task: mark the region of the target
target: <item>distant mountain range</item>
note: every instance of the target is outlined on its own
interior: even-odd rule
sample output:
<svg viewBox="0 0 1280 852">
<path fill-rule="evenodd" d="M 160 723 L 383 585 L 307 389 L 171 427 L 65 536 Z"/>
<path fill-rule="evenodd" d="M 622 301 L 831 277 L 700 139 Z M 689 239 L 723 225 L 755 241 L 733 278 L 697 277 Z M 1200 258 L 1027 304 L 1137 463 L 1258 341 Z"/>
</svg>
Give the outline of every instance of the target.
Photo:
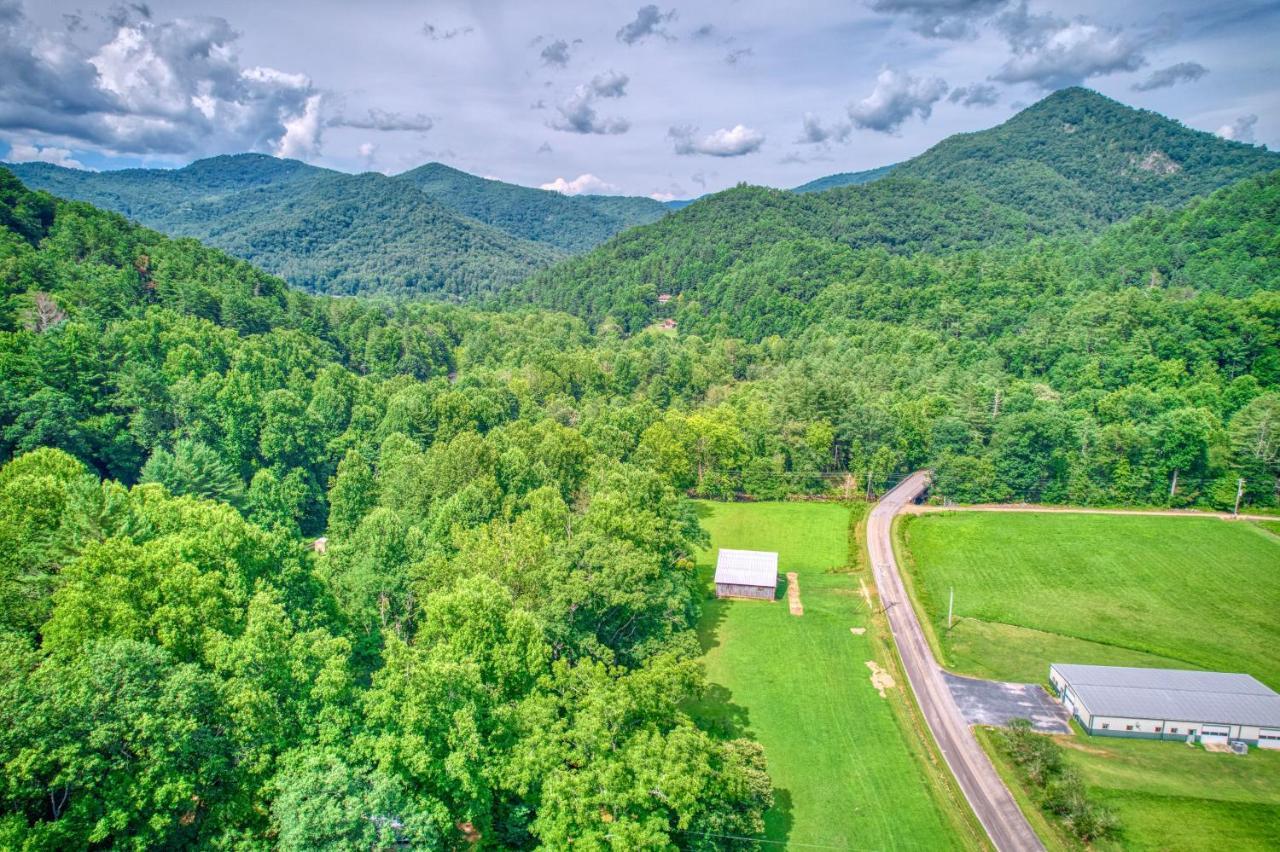
<svg viewBox="0 0 1280 852">
<path fill-rule="evenodd" d="M 568 195 L 480 178 L 435 162 L 391 178 L 375 172 L 353 175 L 254 153 L 201 159 L 181 169 L 134 169 L 100 172 L 74 170 L 37 162 L 7 166 L 28 186 L 118 212 L 169 235 L 194 237 L 249 261 L 305 289 L 331 293 L 434 294 L 462 298 L 502 289 L 573 253 L 587 250 L 626 228 L 656 220 L 668 212 L 661 203 L 648 198 Z"/>
<path fill-rule="evenodd" d="M 655 223 L 625 231 L 603 246 L 532 277 L 505 297 L 558 308 L 597 320 L 610 316 L 631 331 L 652 321 L 658 294 L 674 295 L 677 314 L 702 315 L 713 303 L 751 312 L 744 294 L 765 289 L 802 304 L 832 281 L 872 261 L 853 256 L 867 249 L 902 255 L 918 252 L 945 253 L 1068 233 L 1092 232 L 1151 208 L 1171 208 L 1235 182 L 1280 168 L 1280 156 L 1264 149 L 1199 132 L 1152 112 L 1133 109 L 1087 89 L 1061 89 L 991 130 L 952 136 L 919 156 L 883 170 L 831 176 L 790 192 L 743 186 L 709 196 Z"/>
<path fill-rule="evenodd" d="M 472 298 L 506 292 L 525 280 L 523 298 L 593 315 L 622 311 L 640 322 L 657 292 L 682 292 L 777 242 L 805 238 L 856 248 L 877 244 L 893 252 L 948 251 L 1012 239 L 1096 229 L 1154 206 L 1171 207 L 1250 175 L 1278 168 L 1280 158 L 1262 148 L 1219 139 L 1147 111 L 1133 109 L 1084 88 L 1058 91 L 993 129 L 950 137 L 914 159 L 875 169 L 829 175 L 787 191 L 744 186 L 691 201 L 665 202 L 636 197 L 570 196 L 478 177 L 436 162 L 393 176 L 371 173 L 353 175 L 257 154 L 214 157 L 181 168 L 86 172 L 34 162 L 9 166 L 28 186 L 116 211 L 170 235 L 196 237 L 309 290 L 339 294 L 374 293 Z"/>
</svg>

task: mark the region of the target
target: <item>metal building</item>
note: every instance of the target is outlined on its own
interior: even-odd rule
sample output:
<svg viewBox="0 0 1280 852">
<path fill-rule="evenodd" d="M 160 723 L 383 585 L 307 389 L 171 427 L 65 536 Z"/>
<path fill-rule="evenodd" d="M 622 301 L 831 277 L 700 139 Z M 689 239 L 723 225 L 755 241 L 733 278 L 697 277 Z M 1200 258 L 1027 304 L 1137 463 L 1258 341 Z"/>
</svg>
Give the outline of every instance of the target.
<svg viewBox="0 0 1280 852">
<path fill-rule="evenodd" d="M 1196 741 L 1208 744 L 1226 744 L 1230 741 L 1241 741 L 1264 748 L 1280 748 L 1280 695 L 1250 676 L 1244 674 L 1053 663 L 1050 667 L 1050 680 L 1061 701 L 1087 732 L 1094 735 Z"/>
<path fill-rule="evenodd" d="M 716 594 L 719 598 L 738 597 L 773 600 L 776 593 L 778 556 L 776 552 L 769 552 L 727 549 L 723 548 L 718 553 L 715 577 Z"/>
</svg>

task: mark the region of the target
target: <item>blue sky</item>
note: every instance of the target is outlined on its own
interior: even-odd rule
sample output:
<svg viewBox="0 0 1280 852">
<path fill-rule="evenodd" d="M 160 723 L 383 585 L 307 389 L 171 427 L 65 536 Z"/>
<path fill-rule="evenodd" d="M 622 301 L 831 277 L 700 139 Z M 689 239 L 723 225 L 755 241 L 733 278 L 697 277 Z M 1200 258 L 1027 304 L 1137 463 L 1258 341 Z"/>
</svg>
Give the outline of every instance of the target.
<svg viewBox="0 0 1280 852">
<path fill-rule="evenodd" d="M 868 168 L 905 159 L 952 133 L 990 127 L 1058 87 L 1081 83 L 1132 105 L 1158 110 L 1192 127 L 1274 147 L 1279 143 L 1280 2 L 1056 3 L 1006 0 L 905 0 L 663 3 L 375 2 L 156 2 L 121 5 L 0 0 L 0 157 L 86 167 L 175 166 L 212 154 L 258 150 L 349 171 L 399 171 L 433 160 L 528 186 L 686 198 L 742 181 L 788 187 L 827 173 Z"/>
</svg>

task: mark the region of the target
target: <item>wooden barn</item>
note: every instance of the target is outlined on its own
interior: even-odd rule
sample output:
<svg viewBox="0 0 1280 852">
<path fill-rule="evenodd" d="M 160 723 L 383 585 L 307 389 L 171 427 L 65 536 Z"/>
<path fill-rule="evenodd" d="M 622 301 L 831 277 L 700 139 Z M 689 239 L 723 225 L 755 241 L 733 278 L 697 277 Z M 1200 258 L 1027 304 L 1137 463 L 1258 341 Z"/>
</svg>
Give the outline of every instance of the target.
<svg viewBox="0 0 1280 852">
<path fill-rule="evenodd" d="M 718 554 L 715 578 L 716 594 L 718 598 L 735 597 L 773 600 L 776 596 L 778 553 L 771 552 L 727 549 L 721 548 Z"/>
</svg>

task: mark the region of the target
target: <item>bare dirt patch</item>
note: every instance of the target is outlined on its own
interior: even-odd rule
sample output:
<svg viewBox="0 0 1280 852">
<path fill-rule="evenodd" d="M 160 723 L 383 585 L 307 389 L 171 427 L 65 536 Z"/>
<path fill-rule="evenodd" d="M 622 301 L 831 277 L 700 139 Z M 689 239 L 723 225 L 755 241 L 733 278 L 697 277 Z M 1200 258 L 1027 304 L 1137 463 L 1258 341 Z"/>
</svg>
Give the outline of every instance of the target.
<svg viewBox="0 0 1280 852">
<path fill-rule="evenodd" d="M 866 628 L 860 627 L 851 627 L 850 630 L 853 635 L 858 636 L 864 635 L 866 631 Z"/>
<path fill-rule="evenodd" d="M 872 601 L 870 592 L 862 578 L 858 578 L 862 596 L 869 610 L 872 608 Z"/>
<path fill-rule="evenodd" d="M 894 688 L 896 684 L 892 676 L 874 661 L 866 661 L 866 665 L 871 671 L 871 682 L 874 688 L 878 691 L 881 698 L 887 698 L 885 689 Z"/>
<path fill-rule="evenodd" d="M 798 574 L 795 572 L 787 572 L 788 587 L 787 592 L 790 611 L 791 615 L 796 616 L 802 616 L 804 611 L 800 596 L 800 590 L 798 580 Z"/>
<path fill-rule="evenodd" d="M 1053 738 L 1064 747 L 1090 754 L 1105 757 L 1114 757 L 1113 753 L 1102 749 L 1085 745 L 1075 739 L 1064 736 L 1057 736 Z"/>
<path fill-rule="evenodd" d="M 1182 166 L 1172 159 L 1161 150 L 1153 150 L 1139 161 L 1135 158 L 1130 159 L 1138 169 L 1161 175 L 1174 174 L 1182 170 Z"/>
<path fill-rule="evenodd" d="M 1226 743 L 1201 743 L 1206 752 L 1223 753 L 1231 753 L 1231 747 Z"/>
</svg>

